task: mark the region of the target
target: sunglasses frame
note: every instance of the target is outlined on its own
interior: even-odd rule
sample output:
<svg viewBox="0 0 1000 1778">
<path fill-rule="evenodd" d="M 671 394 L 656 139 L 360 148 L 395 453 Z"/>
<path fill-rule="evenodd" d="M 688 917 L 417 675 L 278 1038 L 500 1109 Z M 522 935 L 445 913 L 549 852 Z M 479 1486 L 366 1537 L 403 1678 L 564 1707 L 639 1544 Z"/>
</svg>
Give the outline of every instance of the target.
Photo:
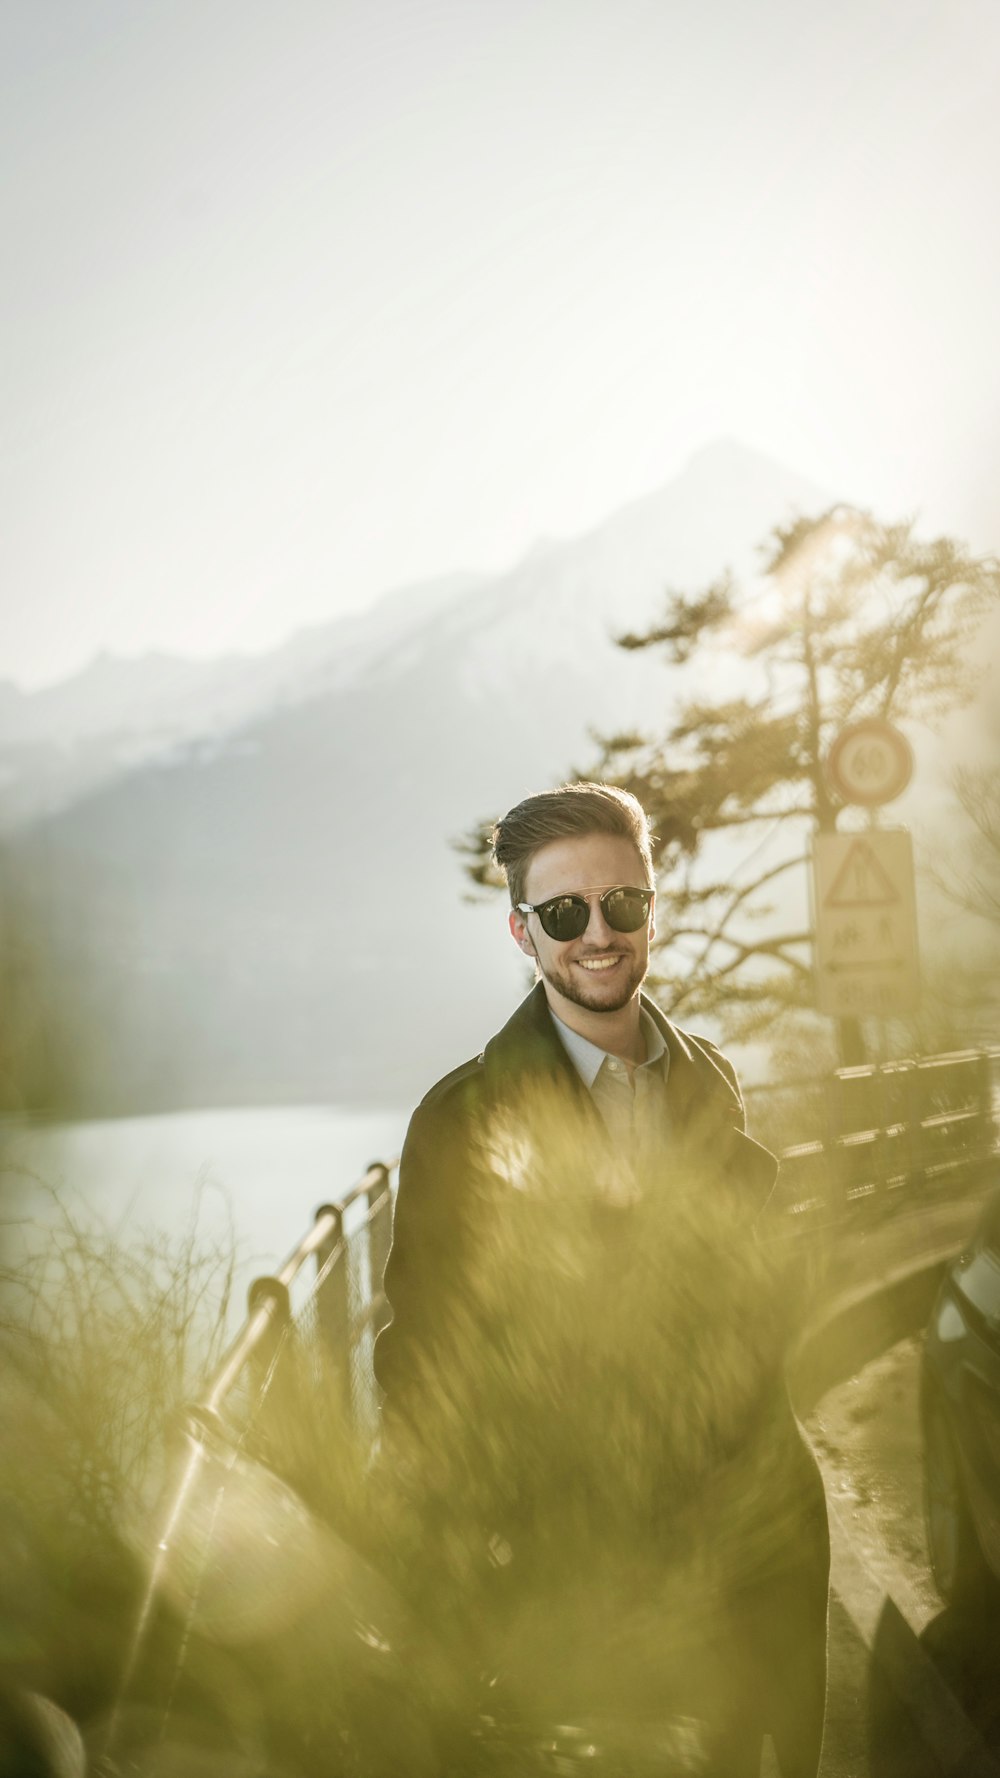
<svg viewBox="0 0 1000 1778">
<path fill-rule="evenodd" d="M 539 904 L 517 903 L 517 911 L 523 914 L 534 913 L 538 915 L 543 930 L 553 942 L 569 943 L 585 934 L 590 921 L 592 902 L 596 899 L 600 905 L 603 918 L 611 930 L 624 934 L 638 931 L 648 921 L 655 894 L 655 889 L 633 885 L 615 885 L 601 892 L 594 890 L 588 894 L 566 893 L 551 897 Z M 545 913 L 557 903 L 568 902 L 584 905 L 586 912 L 586 920 L 579 932 L 561 940 L 546 925 Z M 645 897 L 645 911 L 642 919 L 633 927 L 619 927 L 610 919 L 606 903 L 609 897 L 625 892 Z"/>
</svg>

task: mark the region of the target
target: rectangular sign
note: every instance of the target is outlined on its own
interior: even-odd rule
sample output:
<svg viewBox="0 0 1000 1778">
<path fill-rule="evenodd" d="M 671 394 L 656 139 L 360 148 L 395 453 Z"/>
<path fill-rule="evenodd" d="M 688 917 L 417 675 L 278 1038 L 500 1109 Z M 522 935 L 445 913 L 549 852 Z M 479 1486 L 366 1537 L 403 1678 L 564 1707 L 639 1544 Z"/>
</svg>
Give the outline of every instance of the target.
<svg viewBox="0 0 1000 1778">
<path fill-rule="evenodd" d="M 919 968 L 913 860 L 910 834 L 904 829 L 874 830 L 813 836 L 813 897 L 818 1010 L 835 1017 L 899 1015 L 916 1011 L 919 1003 Z"/>
</svg>

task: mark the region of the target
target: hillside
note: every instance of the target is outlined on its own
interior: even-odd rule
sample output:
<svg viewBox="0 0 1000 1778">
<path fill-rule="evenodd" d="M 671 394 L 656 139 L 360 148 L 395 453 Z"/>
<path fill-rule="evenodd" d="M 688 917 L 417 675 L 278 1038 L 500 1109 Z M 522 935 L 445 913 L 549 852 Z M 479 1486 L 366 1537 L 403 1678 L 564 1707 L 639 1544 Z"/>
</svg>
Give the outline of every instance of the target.
<svg viewBox="0 0 1000 1778">
<path fill-rule="evenodd" d="M 576 539 L 539 545 L 509 572 L 398 592 L 366 615 L 293 640 L 274 656 L 162 673 L 163 699 L 127 698 L 121 670 L 114 722 L 100 729 L 81 684 L 63 691 L 60 785 L 29 770 L 30 729 L 25 710 L 3 761 L 20 747 L 20 823 L 6 841 L 7 885 L 44 963 L 58 1062 L 74 1104 L 99 1109 L 319 1099 L 404 1103 L 471 1050 L 503 1019 L 526 982 L 498 905 L 470 907 L 452 841 L 477 820 L 593 761 L 589 730 L 662 722 L 683 681 L 652 658 L 615 649 L 612 633 L 653 619 L 667 584 L 697 587 L 728 567 L 752 574 L 756 549 L 775 522 L 828 504 L 828 497 L 768 460 L 728 443 L 701 453 L 678 478 Z M 91 689 L 107 682 L 109 663 L 91 670 Z M 87 783 L 95 748 L 104 762 Z M 36 693 L 56 713 L 57 695 Z"/>
</svg>

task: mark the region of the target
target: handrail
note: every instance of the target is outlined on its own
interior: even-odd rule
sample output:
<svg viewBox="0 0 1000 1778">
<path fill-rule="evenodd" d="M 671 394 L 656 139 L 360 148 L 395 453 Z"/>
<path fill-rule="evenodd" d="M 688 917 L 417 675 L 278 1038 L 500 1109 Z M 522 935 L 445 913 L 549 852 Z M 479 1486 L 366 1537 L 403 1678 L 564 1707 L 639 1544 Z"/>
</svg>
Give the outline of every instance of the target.
<svg viewBox="0 0 1000 1778">
<path fill-rule="evenodd" d="M 900 1057 L 837 1068 L 829 1075 L 798 1075 L 775 1081 L 750 1082 L 742 1087 L 744 1100 L 826 1085 L 832 1080 L 849 1082 L 873 1078 L 877 1075 L 903 1074 L 911 1070 L 950 1067 L 985 1057 L 1000 1064 L 1000 1046 L 986 1045 L 981 1047 L 936 1053 L 928 1056 Z"/>
<path fill-rule="evenodd" d="M 327 1242 L 336 1236 L 345 1212 L 356 1202 L 379 1184 L 380 1177 L 392 1172 L 398 1164 L 398 1159 L 386 1163 L 372 1162 L 363 1176 L 342 1198 L 323 1205 L 316 1212 L 313 1226 L 286 1259 L 275 1275 L 277 1281 L 288 1287 L 294 1280 L 305 1261 Z"/>
<path fill-rule="evenodd" d="M 811 1139 L 778 1145 L 784 1178 L 783 1197 L 799 1228 L 814 1227 L 833 1228 L 841 1217 L 902 1202 L 995 1161 L 1000 1149 L 997 1112 L 1000 1107 L 1000 1049 L 992 1047 L 901 1059 L 842 1070 L 809 1084 L 823 1096 L 812 1101 L 811 1121 L 825 1124 L 825 1129 L 813 1129 Z M 749 1089 L 748 1100 L 764 1104 L 771 1093 L 781 1097 L 783 1086 Z"/>
<path fill-rule="evenodd" d="M 198 1407 L 214 1417 L 219 1414 L 221 1404 L 234 1386 L 243 1370 L 271 1333 L 272 1326 L 277 1334 L 287 1321 L 287 1310 L 282 1311 L 280 1299 L 276 1293 L 265 1297 L 247 1319 L 236 1338 L 220 1361 L 203 1397 L 199 1400 Z"/>
<path fill-rule="evenodd" d="M 390 1177 L 398 1165 L 397 1157 L 388 1162 L 374 1162 L 344 1196 L 318 1207 L 312 1226 L 287 1256 L 274 1274 L 254 1278 L 248 1289 L 248 1317 L 220 1359 L 193 1411 L 217 1420 L 223 1403 L 248 1365 L 263 1354 L 268 1361 L 291 1322 L 290 1289 L 309 1260 L 316 1255 L 321 1271 L 327 1272 L 344 1247 L 344 1216 L 361 1198 L 369 1198 L 369 1218 L 382 1201 L 381 1196 L 372 1204 L 373 1193 L 391 1190 Z M 372 1320 L 379 1304 L 372 1302 L 365 1312 L 368 1323 Z M 381 1297 L 381 1276 L 377 1290 Z"/>
</svg>

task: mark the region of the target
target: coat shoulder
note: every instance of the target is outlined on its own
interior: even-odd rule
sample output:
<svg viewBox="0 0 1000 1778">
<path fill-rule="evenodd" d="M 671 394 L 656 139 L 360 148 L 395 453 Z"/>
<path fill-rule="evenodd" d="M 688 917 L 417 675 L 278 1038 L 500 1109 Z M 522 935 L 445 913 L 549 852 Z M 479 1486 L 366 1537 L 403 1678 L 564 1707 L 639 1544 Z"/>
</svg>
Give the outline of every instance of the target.
<svg viewBox="0 0 1000 1778">
<path fill-rule="evenodd" d="M 713 1040 L 702 1034 L 685 1030 L 683 1034 L 688 1044 L 698 1051 L 720 1071 L 742 1102 L 742 1095 L 735 1067 L 731 1061 Z"/>
<path fill-rule="evenodd" d="M 439 1079 L 425 1094 L 418 1104 L 414 1116 L 446 1107 L 456 1109 L 474 1101 L 481 1090 L 483 1074 L 483 1053 L 461 1064 Z"/>
</svg>

